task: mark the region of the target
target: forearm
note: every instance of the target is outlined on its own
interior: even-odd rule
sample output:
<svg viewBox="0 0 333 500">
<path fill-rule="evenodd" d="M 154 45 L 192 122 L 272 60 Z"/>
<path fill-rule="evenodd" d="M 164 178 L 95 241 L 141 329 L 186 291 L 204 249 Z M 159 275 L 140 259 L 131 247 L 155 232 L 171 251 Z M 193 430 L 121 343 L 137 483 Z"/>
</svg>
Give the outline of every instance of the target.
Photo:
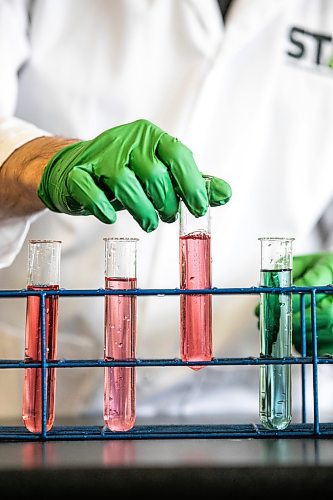
<svg viewBox="0 0 333 500">
<path fill-rule="evenodd" d="M 59 137 L 40 137 L 25 144 L 14 152 L 5 162 L 0 168 L 0 219 L 6 219 L 12 217 L 30 215 L 41 210 L 45 207 L 37 194 L 37 190 L 45 167 L 54 154 L 64 147 L 77 140 L 73 139 L 67 139 Z"/>
</svg>

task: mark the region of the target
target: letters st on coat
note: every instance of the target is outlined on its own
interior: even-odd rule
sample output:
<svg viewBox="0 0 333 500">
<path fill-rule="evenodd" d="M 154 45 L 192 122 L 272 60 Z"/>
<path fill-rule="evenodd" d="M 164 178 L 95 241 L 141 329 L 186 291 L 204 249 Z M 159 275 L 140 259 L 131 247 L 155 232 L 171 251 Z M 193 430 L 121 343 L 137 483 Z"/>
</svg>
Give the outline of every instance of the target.
<svg viewBox="0 0 333 500">
<path fill-rule="evenodd" d="M 319 66 L 333 69 L 333 57 L 332 42 L 333 38 L 330 34 L 311 31 L 297 26 L 289 27 L 288 34 L 288 46 L 287 55 L 295 60 L 300 60 L 305 62 L 309 65 L 315 66 Z"/>
</svg>

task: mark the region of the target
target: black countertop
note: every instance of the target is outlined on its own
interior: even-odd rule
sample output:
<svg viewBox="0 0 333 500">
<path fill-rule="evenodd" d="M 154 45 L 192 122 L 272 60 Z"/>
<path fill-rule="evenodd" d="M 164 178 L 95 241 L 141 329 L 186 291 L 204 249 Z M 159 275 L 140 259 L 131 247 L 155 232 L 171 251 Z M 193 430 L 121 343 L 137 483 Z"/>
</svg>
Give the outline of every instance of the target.
<svg viewBox="0 0 333 500">
<path fill-rule="evenodd" d="M 1 491 L 11 495 L 26 493 L 31 491 L 34 498 L 51 498 L 67 494 L 140 493 L 150 492 L 159 495 L 174 494 L 207 494 L 217 491 L 224 495 L 241 493 L 250 497 L 277 492 L 317 494 L 327 492 L 333 477 L 333 440 L 308 438 L 296 439 L 185 439 L 144 440 L 72 441 L 40 442 L 0 442 L 0 479 Z"/>
</svg>

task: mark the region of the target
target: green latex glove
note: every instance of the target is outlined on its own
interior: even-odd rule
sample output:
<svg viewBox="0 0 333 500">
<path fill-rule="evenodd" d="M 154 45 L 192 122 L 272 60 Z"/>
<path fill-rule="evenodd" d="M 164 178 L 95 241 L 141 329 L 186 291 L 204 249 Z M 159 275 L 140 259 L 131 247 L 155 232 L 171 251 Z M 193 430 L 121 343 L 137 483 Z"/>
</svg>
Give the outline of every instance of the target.
<svg viewBox="0 0 333 500">
<path fill-rule="evenodd" d="M 176 221 L 179 205 L 179 198 L 183 200 L 192 214 L 198 217 L 205 214 L 209 205 L 216 206 L 225 204 L 231 198 L 231 188 L 226 182 L 219 178 L 201 175 L 195 163 L 191 151 L 179 141 L 148 121 L 140 120 L 109 129 L 92 140 L 78 142 L 62 148 L 48 163 L 44 171 L 37 195 L 50 210 L 75 215 L 93 215 L 105 223 L 114 223 L 116 219 L 116 211 L 127 209 L 144 230 L 149 232 L 157 228 L 159 218 L 166 223 Z"/>
<path fill-rule="evenodd" d="M 294 257 L 293 262 L 293 284 L 296 286 L 325 286 L 333 283 L 333 253 L 320 253 Z M 333 354 L 333 294 L 316 294 L 316 300 L 317 304 L 316 311 L 317 326 L 318 346 L 318 355 Z M 293 295 L 293 343 L 297 351 L 301 352 L 300 304 L 299 296 Z M 312 355 L 311 312 L 311 296 L 306 293 L 305 298 L 307 355 Z"/>
<path fill-rule="evenodd" d="M 294 256 L 293 261 L 293 285 L 298 286 L 325 286 L 333 283 L 333 253 L 321 253 L 298 256 Z M 326 354 L 333 354 L 333 294 L 317 294 L 316 298 L 317 302 L 316 312 L 317 320 L 318 349 L 318 353 L 321 357 Z M 300 299 L 298 294 L 293 294 L 293 345 L 300 354 L 301 350 L 301 336 L 300 313 Z M 307 355 L 312 355 L 311 324 L 311 298 L 309 294 L 305 294 L 305 301 L 306 325 L 307 351 Z M 259 303 L 255 310 L 256 317 L 259 317 L 260 308 Z"/>
</svg>

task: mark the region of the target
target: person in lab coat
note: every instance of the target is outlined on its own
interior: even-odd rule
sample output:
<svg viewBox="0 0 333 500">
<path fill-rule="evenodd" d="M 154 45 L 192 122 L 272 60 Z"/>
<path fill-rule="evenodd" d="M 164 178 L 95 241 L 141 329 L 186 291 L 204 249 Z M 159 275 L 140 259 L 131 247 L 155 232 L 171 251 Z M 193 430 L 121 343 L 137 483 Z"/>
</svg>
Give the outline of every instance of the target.
<svg viewBox="0 0 333 500">
<path fill-rule="evenodd" d="M 260 264 L 258 236 L 294 236 L 294 253 L 309 255 L 298 259 L 295 284 L 327 284 L 332 282 L 332 153 L 330 131 L 333 126 L 333 78 L 331 44 L 333 33 L 333 4 L 324 0 L 205 0 L 130 0 L 102 2 L 67 0 L 0 0 L 0 216 L 0 288 L 21 288 L 25 286 L 27 238 L 62 239 L 61 287 L 77 289 L 103 287 L 103 236 L 134 236 L 140 239 L 138 261 L 138 285 L 143 288 L 173 288 L 178 286 L 178 226 L 175 222 L 179 198 L 183 198 L 196 215 L 202 215 L 208 206 L 227 203 L 232 185 L 233 196 L 229 204 L 212 210 L 213 285 L 226 287 L 258 285 Z M 196 373 L 186 368 L 149 368 L 137 370 L 137 412 L 143 416 L 182 416 L 224 415 L 224 419 L 258 414 L 258 369 L 237 367 L 208 367 Z M 257 320 L 253 312 L 258 297 L 226 296 L 213 299 L 214 356 L 258 356 L 259 350 Z M 103 354 L 103 302 L 99 299 L 74 298 L 61 300 L 58 358 L 101 358 Z M 179 357 L 179 297 L 146 297 L 138 300 L 138 358 Z M 101 413 L 103 385 L 102 369 L 58 370 L 57 415 Z M 17 300 L 0 301 L 1 358 L 23 358 L 25 303 Z M 21 414 L 22 372 L 0 373 L 0 397 L 9 402 L 0 406 L 0 415 Z M 322 333 L 327 336 L 322 353 L 332 348 L 332 301 L 327 297 L 318 308 Z M 204 178 L 199 172 L 214 177 L 215 189 L 206 193 Z M 333 399 L 325 398 L 325 411 L 333 414 Z M 129 170 L 126 164 L 135 143 Z"/>
</svg>

